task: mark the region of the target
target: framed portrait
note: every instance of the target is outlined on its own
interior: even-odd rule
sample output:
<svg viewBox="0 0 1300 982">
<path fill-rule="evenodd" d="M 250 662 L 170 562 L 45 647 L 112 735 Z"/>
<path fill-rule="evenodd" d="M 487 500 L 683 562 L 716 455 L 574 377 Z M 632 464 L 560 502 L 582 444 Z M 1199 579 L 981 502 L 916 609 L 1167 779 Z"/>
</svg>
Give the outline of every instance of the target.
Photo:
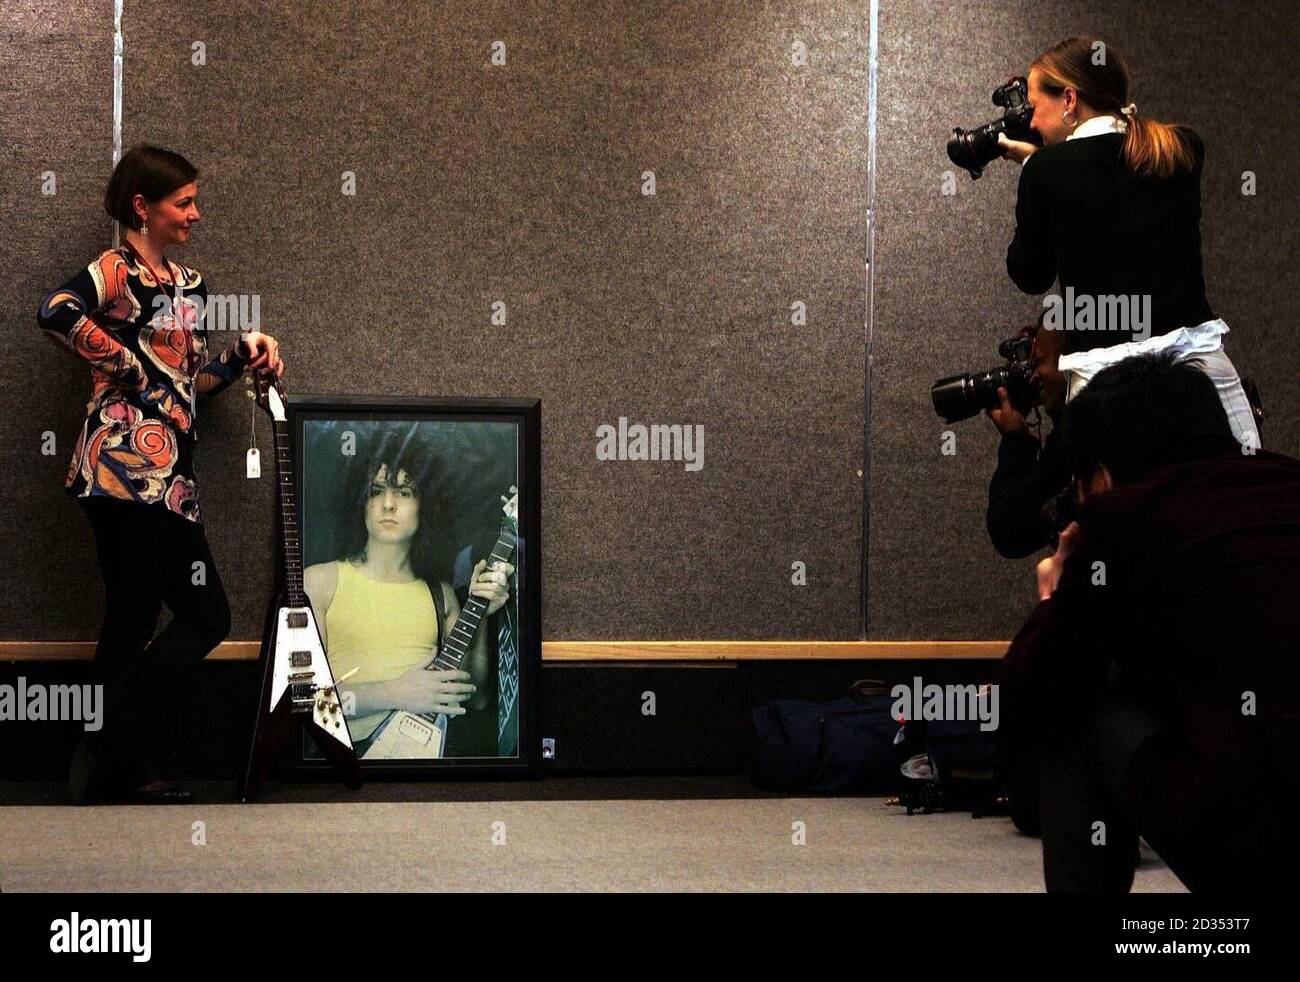
<svg viewBox="0 0 1300 982">
<path fill-rule="evenodd" d="M 293 438 L 305 587 L 336 680 L 345 720 L 366 779 L 447 774 L 537 775 L 540 762 L 536 707 L 540 658 L 540 401 L 524 400 L 290 396 L 287 417 Z M 300 774 L 328 768 L 324 757 L 305 732 L 293 763 Z"/>
</svg>

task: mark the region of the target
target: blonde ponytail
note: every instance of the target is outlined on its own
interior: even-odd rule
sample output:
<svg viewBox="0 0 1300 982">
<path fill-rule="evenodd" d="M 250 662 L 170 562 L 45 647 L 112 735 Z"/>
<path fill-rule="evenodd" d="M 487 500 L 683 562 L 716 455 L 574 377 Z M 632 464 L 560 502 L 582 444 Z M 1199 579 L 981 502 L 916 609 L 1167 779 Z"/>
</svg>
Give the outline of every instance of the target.
<svg viewBox="0 0 1300 982">
<path fill-rule="evenodd" d="M 1136 175 L 1164 178 L 1172 176 L 1178 172 L 1192 169 L 1196 162 L 1189 140 L 1182 134 L 1187 128 L 1179 124 L 1170 124 L 1140 117 L 1135 112 L 1127 117 L 1128 131 L 1123 150 L 1125 161 L 1130 171 Z"/>
</svg>

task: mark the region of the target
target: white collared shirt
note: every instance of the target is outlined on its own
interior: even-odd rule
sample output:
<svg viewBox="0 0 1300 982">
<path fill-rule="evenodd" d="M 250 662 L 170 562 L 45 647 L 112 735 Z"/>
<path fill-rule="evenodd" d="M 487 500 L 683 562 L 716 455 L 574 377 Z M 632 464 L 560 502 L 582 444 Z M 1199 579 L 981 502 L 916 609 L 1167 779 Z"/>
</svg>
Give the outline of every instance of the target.
<svg viewBox="0 0 1300 982">
<path fill-rule="evenodd" d="M 1066 138 L 1067 141 L 1082 138 L 1092 137 L 1109 133 L 1127 133 L 1127 120 L 1113 115 L 1100 115 L 1091 118 L 1078 125 Z M 1033 154 L 1029 154 L 1021 161 L 1022 167 Z"/>
<path fill-rule="evenodd" d="M 1070 140 L 1111 133 L 1123 133 L 1127 131 L 1127 121 L 1114 115 L 1099 115 L 1080 123 L 1066 139 Z"/>
</svg>

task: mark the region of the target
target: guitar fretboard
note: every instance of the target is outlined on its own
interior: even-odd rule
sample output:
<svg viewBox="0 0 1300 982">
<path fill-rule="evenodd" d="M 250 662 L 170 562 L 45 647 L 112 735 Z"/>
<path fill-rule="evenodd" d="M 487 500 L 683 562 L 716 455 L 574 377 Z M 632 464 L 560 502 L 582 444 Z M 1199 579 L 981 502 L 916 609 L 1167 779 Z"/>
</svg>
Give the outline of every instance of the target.
<svg viewBox="0 0 1300 982">
<path fill-rule="evenodd" d="M 281 534 L 283 544 L 287 603 L 293 607 L 305 607 L 306 603 L 303 583 L 301 547 L 298 518 L 296 512 L 295 485 L 291 441 L 288 423 L 273 419 L 272 423 L 276 452 L 277 489 L 280 511 Z"/>
<path fill-rule="evenodd" d="M 446 637 L 431 667 L 441 670 L 458 670 L 466 656 L 488 605 L 488 601 L 481 597 L 471 595 L 461 610 L 453 629 Z M 500 563 L 509 562 L 516 545 L 517 537 L 509 518 L 502 523 L 495 544 L 488 559 L 488 568 L 495 561 Z"/>
</svg>

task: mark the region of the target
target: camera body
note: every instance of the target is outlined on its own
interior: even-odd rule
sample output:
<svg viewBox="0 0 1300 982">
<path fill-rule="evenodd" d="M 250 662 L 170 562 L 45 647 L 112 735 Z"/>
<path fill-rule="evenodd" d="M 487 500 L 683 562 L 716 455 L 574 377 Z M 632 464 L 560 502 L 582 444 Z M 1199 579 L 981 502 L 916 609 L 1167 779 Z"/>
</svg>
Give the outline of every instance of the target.
<svg viewBox="0 0 1300 982">
<path fill-rule="evenodd" d="M 969 172 L 973 179 L 978 179 L 988 163 L 1003 155 L 998 143 L 998 133 L 1005 133 L 1009 139 L 1042 145 L 1041 137 L 1030 127 L 1033 111 L 1028 102 L 1027 79 L 1023 76 L 1015 76 L 993 91 L 992 102 L 1005 110 L 1001 117 L 970 130 L 966 130 L 956 127 L 947 147 L 948 156 L 953 163 Z"/>
<path fill-rule="evenodd" d="M 999 343 L 998 352 L 1006 361 L 1005 365 L 979 372 L 961 374 L 940 379 L 932 385 L 931 396 L 935 411 L 949 424 L 972 417 L 985 410 L 997 408 L 1000 403 L 997 389 L 1006 387 L 1010 403 L 1024 416 L 1039 403 L 1039 393 L 1033 378 L 1032 349 L 1033 333 L 1024 332 Z"/>
<path fill-rule="evenodd" d="M 1055 551 L 1058 546 L 1060 533 L 1078 518 L 1079 507 L 1073 480 L 1041 506 L 1039 514 L 1039 525 L 1051 550 Z"/>
</svg>

